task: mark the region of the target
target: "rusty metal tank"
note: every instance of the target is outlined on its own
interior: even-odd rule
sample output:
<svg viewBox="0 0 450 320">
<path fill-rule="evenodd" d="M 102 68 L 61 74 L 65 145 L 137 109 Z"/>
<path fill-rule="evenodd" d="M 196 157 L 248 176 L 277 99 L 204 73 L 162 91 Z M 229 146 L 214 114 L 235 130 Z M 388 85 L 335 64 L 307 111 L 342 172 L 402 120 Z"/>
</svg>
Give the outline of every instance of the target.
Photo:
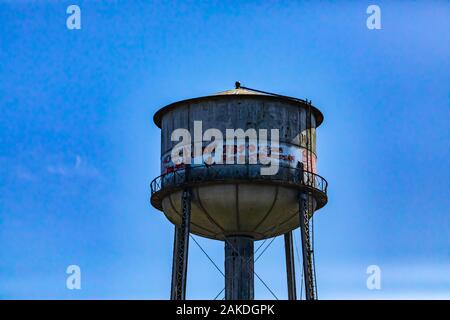
<svg viewBox="0 0 450 320">
<path fill-rule="evenodd" d="M 162 211 L 170 221 L 176 225 L 180 225 L 182 210 L 182 192 L 187 186 L 192 190 L 190 232 L 208 238 L 222 240 L 231 236 L 246 236 L 256 240 L 268 238 L 283 234 L 299 226 L 298 209 L 298 193 L 302 190 L 311 195 L 311 213 L 322 207 L 327 203 L 326 191 L 327 183 L 316 171 L 316 129 L 323 121 L 323 114 L 307 101 L 245 89 L 238 86 L 234 89 L 212 95 L 175 102 L 160 109 L 154 116 L 154 122 L 161 130 L 161 175 L 151 182 L 151 202 L 154 207 Z M 171 141 L 171 135 L 174 130 L 181 128 L 188 129 L 194 138 L 194 121 L 202 121 L 203 132 L 210 128 L 219 129 L 225 135 L 226 129 L 279 129 L 279 169 L 275 175 L 260 175 L 260 164 L 216 164 L 208 165 L 203 163 L 186 166 L 175 165 L 171 160 L 171 151 L 178 142 Z M 307 130 L 311 138 L 307 141 Z"/>
</svg>

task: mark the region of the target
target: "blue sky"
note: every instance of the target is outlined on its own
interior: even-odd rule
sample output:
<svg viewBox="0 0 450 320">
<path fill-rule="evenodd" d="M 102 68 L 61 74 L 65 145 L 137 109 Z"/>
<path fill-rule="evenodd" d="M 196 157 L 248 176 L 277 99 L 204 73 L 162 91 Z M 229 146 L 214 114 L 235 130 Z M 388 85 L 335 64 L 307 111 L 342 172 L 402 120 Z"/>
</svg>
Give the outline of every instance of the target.
<svg viewBox="0 0 450 320">
<path fill-rule="evenodd" d="M 0 298 L 117 299 L 165 299 L 169 296 L 173 226 L 149 204 L 149 183 L 159 172 L 160 130 L 151 122 L 154 112 L 170 102 L 230 89 L 237 79 L 247 86 L 312 100 L 324 113 L 325 121 L 318 131 L 318 170 L 329 182 L 329 204 L 315 215 L 315 244 L 319 299 L 450 298 L 449 131 L 449 34 L 450 8 L 447 1 L 348 1 L 258 1 L 170 2 L 154 1 L 0 1 L 0 244 Z M 212 299 L 223 287 L 223 279 L 192 241 L 189 259 L 188 298 Z M 282 237 L 276 239 L 256 264 L 256 270 L 279 298 L 287 298 Z M 73 3 L 81 7 L 81 30 L 66 29 L 66 7 Z M 66 289 L 66 267 L 73 264 L 80 265 L 82 290 Z M 368 30 L 366 8 L 374 3 L 381 7 L 382 30 Z M 381 290 L 366 289 L 366 267 L 375 264 L 381 268 Z M 223 266 L 223 243 L 197 239 L 219 265 Z M 256 280 L 256 298 L 273 298 L 268 291 Z"/>
</svg>

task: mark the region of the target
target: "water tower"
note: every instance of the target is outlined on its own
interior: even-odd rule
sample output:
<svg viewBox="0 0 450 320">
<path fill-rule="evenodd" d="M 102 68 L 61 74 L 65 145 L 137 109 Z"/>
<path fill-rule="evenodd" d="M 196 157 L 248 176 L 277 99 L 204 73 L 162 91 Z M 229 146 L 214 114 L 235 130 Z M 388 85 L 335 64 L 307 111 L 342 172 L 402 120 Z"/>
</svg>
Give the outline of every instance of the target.
<svg viewBox="0 0 450 320">
<path fill-rule="evenodd" d="M 314 255 L 311 245 L 311 234 L 310 221 L 315 211 L 327 204 L 327 181 L 316 173 L 316 129 L 323 121 L 323 114 L 309 101 L 248 88 L 242 86 L 237 81 L 234 89 L 207 96 L 178 101 L 162 108 L 154 116 L 154 122 L 161 130 L 161 175 L 151 182 L 151 204 L 157 209 L 162 211 L 175 228 L 171 293 L 171 300 L 185 300 L 189 237 L 189 233 L 224 242 L 225 250 L 225 299 L 230 300 L 252 300 L 254 296 L 254 241 L 284 235 L 289 299 L 296 300 L 294 256 L 292 231 L 300 226 L 306 299 L 312 300 L 317 298 L 314 264 Z M 278 159 L 277 169 L 267 173 L 268 160 Z M 207 161 L 204 154 L 212 143 L 215 148 L 210 154 L 216 162 Z M 189 134 L 183 141 L 179 135 L 174 139 L 173 134 L 178 128 Z M 174 148 L 184 156 L 183 161 L 173 160 Z M 255 161 L 264 149 L 266 163 Z M 220 134 L 224 137 L 222 143 L 216 143 Z"/>
</svg>

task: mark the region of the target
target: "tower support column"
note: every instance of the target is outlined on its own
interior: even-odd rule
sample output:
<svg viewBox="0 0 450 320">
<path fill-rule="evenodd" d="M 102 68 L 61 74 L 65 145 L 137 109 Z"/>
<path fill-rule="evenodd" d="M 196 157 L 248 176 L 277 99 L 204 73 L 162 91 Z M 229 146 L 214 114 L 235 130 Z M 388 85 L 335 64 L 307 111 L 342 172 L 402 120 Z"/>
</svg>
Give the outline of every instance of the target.
<svg viewBox="0 0 450 320">
<path fill-rule="evenodd" d="M 254 241 L 252 238 L 243 236 L 231 236 L 226 238 L 225 243 L 225 300 L 254 300 Z"/>
<path fill-rule="evenodd" d="M 311 243 L 309 227 L 310 206 L 309 195 L 302 193 L 299 196 L 299 212 L 300 228 L 302 247 L 303 265 L 305 288 L 306 300 L 315 300 L 316 298 L 315 291 L 313 263 L 312 258 Z"/>
<path fill-rule="evenodd" d="M 185 189 L 182 194 L 182 211 L 181 224 L 179 227 L 175 225 L 174 247 L 172 273 L 171 296 L 171 300 L 185 300 L 186 296 L 186 284 L 187 272 L 188 256 L 189 240 L 190 226 L 191 204 L 191 193 L 189 189 Z"/>
<path fill-rule="evenodd" d="M 287 282 L 288 288 L 288 300 L 297 300 L 296 291 L 296 287 L 295 268 L 294 257 L 293 242 L 292 231 L 290 231 L 284 234 L 285 247 L 286 265 Z"/>
</svg>

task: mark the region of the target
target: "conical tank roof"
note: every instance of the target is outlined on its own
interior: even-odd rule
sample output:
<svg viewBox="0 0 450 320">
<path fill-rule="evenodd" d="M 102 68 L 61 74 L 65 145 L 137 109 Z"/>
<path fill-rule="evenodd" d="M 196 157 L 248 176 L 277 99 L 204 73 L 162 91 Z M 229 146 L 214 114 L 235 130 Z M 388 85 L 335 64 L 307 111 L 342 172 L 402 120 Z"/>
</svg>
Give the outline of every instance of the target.
<svg viewBox="0 0 450 320">
<path fill-rule="evenodd" d="M 240 88 L 234 88 L 236 89 L 232 89 L 224 91 L 219 92 L 213 95 L 216 95 L 214 96 L 227 95 L 269 95 L 267 94 L 266 94 L 254 91 L 248 89 Z"/>
<path fill-rule="evenodd" d="M 316 121 L 316 128 L 323 122 L 323 114 L 317 108 L 313 106 L 306 100 L 275 94 L 245 87 L 241 87 L 241 83 L 237 82 L 235 84 L 235 88 L 215 93 L 215 94 L 193 98 L 183 100 L 172 103 L 162 108 L 156 112 L 153 118 L 155 124 L 161 129 L 161 120 L 163 115 L 170 110 L 182 104 L 192 102 L 196 102 L 201 100 L 212 99 L 223 97 L 233 97 L 237 95 L 244 97 L 248 97 L 253 96 L 263 97 L 267 99 L 276 100 L 282 100 L 291 102 L 297 104 L 302 107 L 305 108 L 311 107 L 311 110 L 315 117 Z"/>
</svg>

